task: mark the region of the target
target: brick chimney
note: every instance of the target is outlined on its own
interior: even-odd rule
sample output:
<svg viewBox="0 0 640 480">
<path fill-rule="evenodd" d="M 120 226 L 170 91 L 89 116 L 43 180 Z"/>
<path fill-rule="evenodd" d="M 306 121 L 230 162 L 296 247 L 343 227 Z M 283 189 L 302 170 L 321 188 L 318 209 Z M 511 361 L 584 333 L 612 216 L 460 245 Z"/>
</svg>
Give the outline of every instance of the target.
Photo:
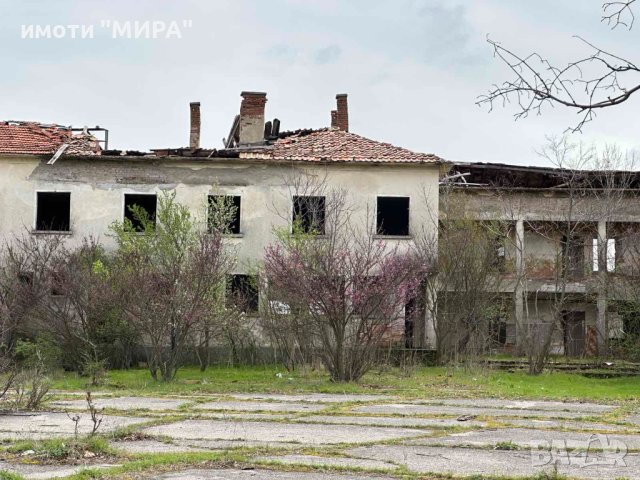
<svg viewBox="0 0 640 480">
<path fill-rule="evenodd" d="M 331 127 L 333 128 L 337 128 L 337 110 L 332 110 L 331 113 Z"/>
<path fill-rule="evenodd" d="M 335 126 L 334 123 L 334 115 L 332 111 L 332 125 L 343 131 L 347 132 L 349 131 L 348 110 L 347 94 L 336 94 L 337 109 L 335 115 Z"/>
<path fill-rule="evenodd" d="M 245 92 L 241 92 L 242 100 L 240 110 L 239 139 L 239 145 L 247 145 L 263 143 L 264 139 L 265 117 L 266 93 L 260 92 Z"/>
<path fill-rule="evenodd" d="M 190 140 L 189 145 L 192 150 L 198 149 L 200 146 L 201 117 L 200 110 L 200 102 L 190 102 Z"/>
</svg>

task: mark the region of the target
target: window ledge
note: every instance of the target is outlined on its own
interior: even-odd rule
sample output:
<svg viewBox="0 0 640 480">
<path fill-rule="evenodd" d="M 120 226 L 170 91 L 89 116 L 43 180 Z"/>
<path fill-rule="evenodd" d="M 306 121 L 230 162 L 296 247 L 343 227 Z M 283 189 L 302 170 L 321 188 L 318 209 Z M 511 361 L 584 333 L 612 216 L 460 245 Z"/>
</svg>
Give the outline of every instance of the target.
<svg viewBox="0 0 640 480">
<path fill-rule="evenodd" d="M 329 238 L 329 235 L 327 234 L 315 234 L 303 233 L 302 235 L 308 236 L 311 239 L 325 239 Z M 290 233 L 289 236 L 290 237 L 292 238 L 296 236 L 298 234 Z"/>
<path fill-rule="evenodd" d="M 222 234 L 222 237 L 228 239 L 236 239 L 244 238 L 245 235 L 243 233 L 240 233 L 236 234 Z M 215 235 L 211 232 L 208 232 L 205 234 L 210 235 Z"/>
<path fill-rule="evenodd" d="M 375 239 L 382 240 L 413 240 L 413 235 L 389 235 L 376 234 L 372 237 Z"/>
<path fill-rule="evenodd" d="M 42 230 L 35 230 L 35 229 L 30 232 L 35 235 L 54 235 L 69 236 L 73 235 L 73 231 L 64 231 Z"/>
</svg>

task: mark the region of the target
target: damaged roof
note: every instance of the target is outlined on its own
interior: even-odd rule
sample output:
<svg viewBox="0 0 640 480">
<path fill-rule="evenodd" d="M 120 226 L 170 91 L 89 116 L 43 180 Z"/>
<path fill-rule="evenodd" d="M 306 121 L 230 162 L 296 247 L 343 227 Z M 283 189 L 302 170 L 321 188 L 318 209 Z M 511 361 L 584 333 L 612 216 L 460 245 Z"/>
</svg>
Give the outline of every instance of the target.
<svg viewBox="0 0 640 480">
<path fill-rule="evenodd" d="M 11 154 L 28 154 L 39 155 L 54 154 L 62 145 L 67 144 L 65 155 L 95 155 L 100 154 L 101 148 L 97 139 L 88 133 L 73 134 L 72 128 L 56 125 L 49 125 L 33 122 L 0 121 L 0 153 Z"/>
<path fill-rule="evenodd" d="M 179 148 L 173 149 L 169 148 L 152 150 L 156 156 L 173 156 L 219 158 L 236 158 L 284 161 L 345 163 L 350 162 L 373 163 L 428 163 L 433 164 L 445 161 L 434 154 L 418 153 L 386 143 L 372 140 L 362 136 L 333 128 L 305 129 L 280 133 L 277 137 L 266 140 L 263 145 L 228 148 L 218 150 Z"/>
<path fill-rule="evenodd" d="M 442 159 L 432 154 L 417 153 L 404 148 L 377 141 L 335 128 L 325 128 L 317 130 L 304 130 L 288 134 L 284 133 L 276 140 L 266 147 L 250 152 L 261 158 L 267 158 L 277 160 L 283 160 L 317 162 L 372 162 L 395 163 L 440 163 Z"/>
<path fill-rule="evenodd" d="M 451 185 L 456 187 L 469 188 L 537 189 L 566 189 L 570 187 L 590 188 L 594 189 L 611 188 L 640 189 L 640 172 L 635 171 L 601 170 L 576 170 L 553 167 L 512 165 L 496 163 L 470 162 L 457 162 L 450 165 L 450 171 L 444 174 L 440 181 L 441 185 Z"/>
</svg>

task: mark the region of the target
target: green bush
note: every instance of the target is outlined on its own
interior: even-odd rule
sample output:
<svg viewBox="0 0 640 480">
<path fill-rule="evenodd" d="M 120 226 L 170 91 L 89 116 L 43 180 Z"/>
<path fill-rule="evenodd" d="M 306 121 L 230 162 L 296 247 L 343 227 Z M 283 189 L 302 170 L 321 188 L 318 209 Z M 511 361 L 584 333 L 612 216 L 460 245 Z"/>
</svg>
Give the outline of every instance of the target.
<svg viewBox="0 0 640 480">
<path fill-rule="evenodd" d="M 62 364 L 63 352 L 62 348 L 56 344 L 54 340 L 46 336 L 40 336 L 32 340 L 27 339 L 17 340 L 14 350 L 15 359 L 20 367 L 27 369 L 36 369 L 47 372 L 55 371 L 60 368 Z"/>
</svg>

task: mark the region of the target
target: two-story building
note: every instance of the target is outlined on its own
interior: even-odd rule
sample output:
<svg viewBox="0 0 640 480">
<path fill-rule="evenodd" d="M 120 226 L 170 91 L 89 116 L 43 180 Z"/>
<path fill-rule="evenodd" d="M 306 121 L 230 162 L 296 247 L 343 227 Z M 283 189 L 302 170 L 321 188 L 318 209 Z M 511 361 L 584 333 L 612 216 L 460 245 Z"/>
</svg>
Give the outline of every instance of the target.
<svg viewBox="0 0 640 480">
<path fill-rule="evenodd" d="M 194 216 L 205 225 L 210 196 L 228 195 L 237 208 L 229 241 L 236 246 L 239 260 L 232 284 L 241 289 L 252 268 L 261 260 L 265 246 L 274 241 L 274 228 L 286 226 L 293 215 L 295 199 L 287 179 L 300 174 L 326 179 L 327 184 L 347 190 L 356 216 L 371 215 L 376 235 L 388 244 L 409 244 L 416 232 L 431 232 L 435 237 L 437 228 L 439 170 L 442 160 L 435 155 L 419 153 L 366 138 L 349 131 L 347 95 L 337 95 L 337 108 L 331 112 L 331 126 L 326 128 L 280 132 L 279 121 L 265 122 L 266 93 L 243 92 L 239 114 L 234 118 L 229 136 L 220 149 L 201 147 L 200 104 L 190 104 L 189 147 L 154 149 L 152 153 L 126 152 L 101 148 L 97 140 L 86 132 L 78 134 L 66 127 L 18 122 L 0 122 L 0 238 L 5 239 L 25 231 L 32 235 L 55 234 L 68 236 L 71 243 L 88 236 L 98 237 L 106 246 L 114 245 L 108 235 L 110 224 L 132 215 L 129 206 L 140 205 L 153 217 L 159 194 L 164 191 L 175 192 L 177 201 L 189 207 Z M 411 330 L 410 344 L 416 346 L 435 345 L 425 316 Z"/>
<path fill-rule="evenodd" d="M 593 355 L 603 351 L 609 341 L 631 332 L 640 333 L 640 322 L 635 309 L 622 308 L 631 301 L 637 305 L 639 270 L 638 242 L 640 230 L 640 176 L 639 172 L 606 170 L 588 171 L 482 163 L 454 163 L 441 182 L 441 221 L 447 218 L 447 209 L 443 209 L 444 196 L 461 207 L 456 212 L 478 222 L 495 222 L 505 227 L 493 229 L 503 237 L 496 240 L 494 265 L 501 281 L 492 283 L 501 293 L 507 307 L 504 312 L 502 330 L 496 337 L 506 351 L 514 351 L 529 334 L 536 341 L 544 341 L 545 326 L 554 326 L 551 342 L 551 353 L 573 356 Z"/>
</svg>

